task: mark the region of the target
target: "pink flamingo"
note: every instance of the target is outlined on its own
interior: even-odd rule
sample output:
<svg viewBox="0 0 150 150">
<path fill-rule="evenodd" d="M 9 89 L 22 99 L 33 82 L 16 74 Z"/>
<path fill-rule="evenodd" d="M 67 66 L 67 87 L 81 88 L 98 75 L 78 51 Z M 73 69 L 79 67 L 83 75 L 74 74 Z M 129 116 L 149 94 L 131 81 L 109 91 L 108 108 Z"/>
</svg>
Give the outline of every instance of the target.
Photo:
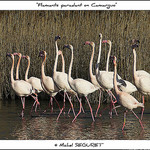
<svg viewBox="0 0 150 150">
<path fill-rule="evenodd" d="M 37 93 L 39 93 L 43 91 L 43 89 L 41 85 L 41 80 L 40 79 L 36 77 L 32 77 L 28 78 L 28 74 L 30 66 L 30 58 L 27 54 L 27 56 L 22 56 L 22 58 L 26 58 L 28 60 L 28 64 L 25 75 L 25 81 L 26 81 L 32 85 L 35 90 L 36 88 Z"/>
<path fill-rule="evenodd" d="M 19 80 L 19 71 L 20 63 L 22 56 L 22 54 L 20 53 L 16 53 L 12 54 L 15 56 L 15 55 L 19 57 L 16 69 L 16 80 Z M 32 110 L 35 104 L 36 104 L 35 109 L 35 113 L 37 110 L 38 103 L 35 102 L 37 101 L 35 101 L 31 109 L 31 113 L 32 111 Z M 32 84 L 32 87 L 35 91 L 36 97 L 37 99 L 38 95 L 36 94 L 37 92 L 37 91 L 33 86 Z M 24 81 L 23 79 L 22 81 Z M 26 82 L 27 82 L 27 81 L 26 80 Z M 31 84 L 31 83 L 30 82 L 30 84 Z"/>
<path fill-rule="evenodd" d="M 46 51 L 40 51 L 39 56 L 40 57 L 44 57 L 44 59 L 42 63 L 41 72 L 41 84 L 44 91 L 49 95 L 50 95 L 50 99 L 49 104 L 50 106 L 50 102 L 52 105 L 53 97 L 56 102 L 59 108 L 60 108 L 59 105 L 59 104 L 55 97 L 58 92 L 60 91 L 55 84 L 53 80 L 50 76 L 47 76 L 45 75 L 44 66 L 46 62 L 46 58 L 47 54 Z M 52 109 L 51 111 L 53 111 L 53 106 Z M 45 109 L 44 113 L 46 111 Z"/>
<path fill-rule="evenodd" d="M 144 129 L 141 121 L 138 117 L 133 110 L 135 108 L 140 107 L 144 108 L 144 104 L 137 101 L 134 97 L 129 94 L 125 92 L 120 91 L 117 86 L 117 79 L 116 81 L 117 75 L 117 67 L 116 58 L 114 55 L 114 62 L 113 60 L 114 66 L 114 81 L 113 79 L 114 83 L 114 89 L 116 93 L 116 97 L 118 102 L 122 104 L 121 105 L 130 110 L 135 116 L 139 121 L 141 125 L 142 129 Z M 123 125 L 122 130 L 124 130 L 126 118 L 126 114 L 127 112 L 125 109 L 124 116 L 124 121 Z"/>
<path fill-rule="evenodd" d="M 86 80 L 79 78 L 75 79 L 71 78 L 71 73 L 73 61 L 73 46 L 71 45 L 65 45 L 64 48 L 67 48 L 71 50 L 72 54 L 69 68 L 68 76 L 68 80 L 69 84 L 74 91 L 80 95 L 84 95 L 87 101 L 90 108 L 91 114 L 93 121 L 95 121 L 94 117 L 93 116 L 92 108 L 87 97 L 87 95 L 96 91 L 97 89 L 92 83 Z M 78 113 L 75 118 L 74 118 L 72 122 L 74 122 L 79 114 L 81 113 L 82 105 L 81 101 L 79 99 L 77 95 L 77 97 L 80 103 L 80 109 Z"/>
<path fill-rule="evenodd" d="M 111 88 L 112 90 L 114 86 L 113 83 L 113 72 L 108 71 L 108 67 L 110 54 L 111 52 L 111 47 L 109 50 L 107 57 L 106 71 L 99 71 L 99 66 L 101 54 L 101 47 L 102 39 L 102 35 L 100 32 L 100 39 L 99 52 L 97 61 L 96 70 L 96 77 L 97 81 L 102 88 L 105 89 L 110 96 L 111 97 L 110 112 L 110 118 L 112 118 L 112 104 L 115 110 L 116 114 L 117 115 L 116 109 L 115 108 L 114 103 L 118 102 L 117 101 L 113 102 L 112 97 L 114 97 L 116 101 L 116 98 L 115 97 L 111 91 Z M 118 79 L 117 81 L 122 78 L 117 74 L 117 79 Z M 117 82 L 117 84 L 121 84 L 119 83 Z"/>
<path fill-rule="evenodd" d="M 94 56 L 95 48 L 95 43 L 94 42 L 86 41 L 85 44 L 90 45 L 91 45 L 92 49 L 92 53 L 89 66 L 90 77 L 91 81 L 96 88 L 99 89 L 100 93 L 99 98 L 99 102 L 97 110 L 95 116 L 96 118 L 99 109 L 100 107 L 101 94 L 101 90 L 102 88 L 97 81 L 96 77 L 97 76 L 93 74 L 92 69 L 93 60 Z"/>
<path fill-rule="evenodd" d="M 120 84 L 119 86 L 118 84 L 118 88 L 122 91 L 130 94 L 136 91 L 137 91 L 137 89 L 131 82 L 121 79 L 119 80 Z M 106 67 L 106 71 L 110 71 L 108 70 L 109 66 L 109 57 L 111 52 L 111 48 L 112 44 L 110 40 L 103 40 L 102 43 L 106 43 L 109 44 L 109 50 L 107 60 Z"/>
<path fill-rule="evenodd" d="M 35 89 L 37 94 L 43 91 L 42 85 L 41 84 L 41 80 L 40 79 L 36 77 L 32 77 L 28 78 L 28 74 L 30 66 L 30 58 L 27 54 L 27 56 L 22 56 L 22 58 L 26 58 L 28 60 L 28 64 L 25 75 L 25 81 L 31 84 L 34 89 Z M 37 103 L 35 108 L 36 110 L 37 107 Z M 33 107 L 35 105 L 34 103 Z"/>
<path fill-rule="evenodd" d="M 29 83 L 23 80 L 14 80 L 13 74 L 14 66 L 14 55 L 9 53 L 5 56 L 8 56 L 12 58 L 12 62 L 11 73 L 11 85 L 16 94 L 17 95 L 22 98 L 21 99 L 21 100 L 23 108 L 21 114 L 22 118 L 24 117 L 25 103 L 25 97 L 30 96 L 32 96 L 38 105 L 40 105 L 40 103 L 38 101 L 37 96 L 34 89 L 33 88 Z M 36 96 L 35 98 L 32 94 L 35 94 Z"/>
<path fill-rule="evenodd" d="M 56 50 L 56 54 L 54 66 L 53 77 L 54 82 L 56 83 L 57 87 L 59 87 L 59 89 L 64 91 L 64 103 L 62 108 L 57 118 L 57 122 L 59 118 L 65 107 L 65 97 L 66 95 L 71 105 L 71 107 L 73 111 L 74 117 L 75 115 L 75 113 L 73 105 L 70 98 L 67 93 L 67 92 L 72 93 L 74 93 L 75 96 L 76 94 L 71 88 L 68 82 L 68 78 L 66 73 L 64 72 L 62 72 L 56 71 L 57 67 L 58 57 L 58 49 L 57 40 L 60 39 L 60 36 L 56 36 L 55 39 Z"/>
<path fill-rule="evenodd" d="M 135 48 L 138 47 L 139 40 L 134 40 L 136 39 L 132 40 L 132 46 L 134 58 L 133 72 L 134 82 L 139 92 L 143 94 L 142 98 L 143 100 L 143 104 L 144 102 L 144 95 L 149 95 L 150 97 L 150 74 L 143 70 L 138 70 L 137 72 L 136 67 L 136 53 Z M 141 121 L 143 117 L 144 108 L 142 110 Z"/>
</svg>

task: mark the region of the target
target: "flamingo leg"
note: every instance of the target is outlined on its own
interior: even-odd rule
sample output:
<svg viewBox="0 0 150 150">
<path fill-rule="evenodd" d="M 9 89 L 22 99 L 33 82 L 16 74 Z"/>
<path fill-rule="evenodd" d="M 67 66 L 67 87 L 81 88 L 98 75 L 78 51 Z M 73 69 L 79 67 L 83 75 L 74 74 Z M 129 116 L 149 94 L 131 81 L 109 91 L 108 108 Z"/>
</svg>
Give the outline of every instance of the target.
<svg viewBox="0 0 150 150">
<path fill-rule="evenodd" d="M 112 112 L 111 112 L 112 111 L 112 105 L 113 105 L 113 108 L 115 110 L 116 116 L 118 116 L 117 112 L 114 104 L 117 102 L 116 98 L 111 91 L 107 91 L 110 92 L 108 94 L 110 93 L 110 96 L 111 96 L 111 102 L 113 103 L 111 104 L 111 109 L 110 112 L 111 112 L 111 115 L 112 115 Z M 112 99 L 113 96 L 115 100 L 115 102 Z M 112 116 L 111 116 L 112 117 Z"/>
<path fill-rule="evenodd" d="M 35 97 L 32 95 L 31 94 L 32 97 L 35 101 L 32 107 L 31 111 L 32 113 L 32 110 L 36 102 L 35 113 L 37 110 L 37 106 L 38 104 L 40 108 L 40 104 L 38 100 L 37 95 L 38 94 L 34 93 L 36 96 Z"/>
<path fill-rule="evenodd" d="M 74 122 L 81 112 L 82 106 L 82 105 L 81 101 L 77 95 L 76 96 L 80 104 L 80 108 L 78 113 L 72 121 L 73 122 Z"/>
<path fill-rule="evenodd" d="M 131 111 L 139 121 L 142 128 L 143 130 L 144 128 L 141 121 L 138 116 L 137 116 L 133 110 L 131 110 Z"/>
<path fill-rule="evenodd" d="M 65 91 L 64 93 L 64 101 L 62 109 L 61 109 L 59 114 L 56 120 L 58 121 L 59 118 L 65 107 Z"/>
<path fill-rule="evenodd" d="M 124 121 L 123 125 L 122 130 L 124 130 L 126 119 L 127 110 L 125 110 L 124 113 Z"/>
<path fill-rule="evenodd" d="M 99 102 L 98 106 L 95 116 L 96 118 L 97 116 L 98 111 L 100 107 L 101 93 L 101 89 L 100 91 L 99 98 Z"/>
<path fill-rule="evenodd" d="M 51 106 L 51 113 L 53 113 L 53 100 L 52 96 L 50 100 Z"/>
<path fill-rule="evenodd" d="M 92 108 L 86 95 L 85 97 L 86 99 L 90 108 L 91 114 L 93 121 L 94 123 L 95 120 L 93 116 L 93 113 Z"/>
<path fill-rule="evenodd" d="M 30 114 L 32 113 L 33 108 L 36 103 L 36 101 L 34 101 L 33 106 L 32 106 Z"/>
<path fill-rule="evenodd" d="M 52 97 L 50 96 L 49 104 L 48 107 L 42 112 L 45 113 L 46 112 L 49 107 L 50 109 L 51 101 Z"/>
<path fill-rule="evenodd" d="M 58 102 L 55 97 L 53 97 L 59 108 L 60 111 L 60 106 Z"/>
<path fill-rule="evenodd" d="M 70 118 L 69 112 L 70 114 L 71 109 L 71 105 L 68 111 L 68 115 Z"/>
<path fill-rule="evenodd" d="M 24 116 L 25 104 L 25 97 L 21 97 L 22 106 L 23 108 L 21 113 L 22 119 Z"/>
<path fill-rule="evenodd" d="M 75 118 L 75 113 L 73 105 L 70 98 L 67 93 L 66 91 L 66 93 L 67 97 L 70 103 L 74 116 Z"/>
<path fill-rule="evenodd" d="M 141 121 L 143 119 L 144 107 L 141 109 Z M 143 101 L 143 105 L 145 103 L 144 96 L 142 96 Z"/>
<path fill-rule="evenodd" d="M 79 98 L 76 94 L 76 98 L 77 98 L 80 104 L 81 101 L 81 108 L 83 112 L 84 114 L 85 112 L 82 105 L 81 99 L 79 99 Z"/>
</svg>

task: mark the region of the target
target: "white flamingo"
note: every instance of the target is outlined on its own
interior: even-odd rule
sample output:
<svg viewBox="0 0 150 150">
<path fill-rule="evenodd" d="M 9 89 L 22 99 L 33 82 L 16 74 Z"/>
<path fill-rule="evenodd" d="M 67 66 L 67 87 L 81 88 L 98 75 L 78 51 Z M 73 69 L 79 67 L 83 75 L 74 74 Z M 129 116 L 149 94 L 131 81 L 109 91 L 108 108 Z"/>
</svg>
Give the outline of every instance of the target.
<svg viewBox="0 0 150 150">
<path fill-rule="evenodd" d="M 22 118 L 24 117 L 25 101 L 25 97 L 29 96 L 31 95 L 34 99 L 39 106 L 40 104 L 38 101 L 37 97 L 35 97 L 31 94 L 35 94 L 36 96 L 35 91 L 31 85 L 32 84 L 30 84 L 27 82 L 23 80 L 14 80 L 13 74 L 14 66 L 14 55 L 9 53 L 6 55 L 12 58 L 11 76 L 11 85 L 16 94 L 17 95 L 22 98 L 21 99 L 21 100 L 23 108 L 21 114 Z"/>
<path fill-rule="evenodd" d="M 95 117 L 97 116 L 98 111 L 100 107 L 101 94 L 101 90 L 102 88 L 97 81 L 96 77 L 97 76 L 93 74 L 92 69 L 93 60 L 94 56 L 95 48 L 95 43 L 94 42 L 86 41 L 85 44 L 93 46 L 92 47 L 92 53 L 89 66 L 90 77 L 91 81 L 93 84 L 93 86 L 94 84 L 96 88 L 100 90 L 99 101 L 98 107 L 96 112 Z"/>
<path fill-rule="evenodd" d="M 133 41 L 132 45 L 133 44 L 132 46 L 134 58 L 133 71 L 134 82 L 139 92 L 143 94 L 142 98 L 143 100 L 143 104 L 144 102 L 144 95 L 149 95 L 150 97 L 150 74 L 143 70 L 140 70 L 136 71 L 136 53 L 135 48 L 138 47 L 137 42 L 140 42 L 137 40 L 133 40 L 132 43 Z M 141 119 L 141 121 L 143 117 L 144 107 L 142 111 Z"/>
<path fill-rule="evenodd" d="M 64 72 L 60 72 L 55 69 L 57 69 L 58 55 L 58 49 L 57 40 L 60 39 L 60 36 L 56 36 L 55 39 L 56 50 L 56 54 L 54 66 L 53 75 L 53 79 L 56 84 L 59 88 L 59 89 L 64 91 L 64 103 L 62 108 L 57 118 L 57 122 L 59 118 L 65 107 L 65 97 L 67 94 L 67 97 L 71 105 L 71 107 L 73 111 L 74 117 L 75 115 L 75 113 L 73 105 L 70 98 L 67 93 L 68 92 L 70 93 L 71 92 L 75 94 L 76 94 L 70 87 L 69 83 L 68 82 L 68 78 L 66 73 Z"/>
<path fill-rule="evenodd" d="M 141 121 L 138 117 L 134 112 L 133 109 L 139 107 L 140 107 L 144 108 L 144 104 L 137 101 L 134 97 L 129 94 L 125 92 L 120 91 L 117 86 L 117 82 L 116 78 L 117 74 L 117 67 L 116 58 L 114 55 L 114 62 L 113 60 L 114 66 L 114 81 L 113 79 L 114 83 L 114 88 L 116 93 L 116 97 L 118 102 L 122 104 L 121 105 L 130 110 L 131 110 L 131 111 L 136 117 L 139 121 L 141 125 L 141 126 L 143 130 L 143 126 Z M 124 129 L 126 118 L 126 114 L 127 112 L 125 109 L 124 115 L 124 121 L 123 125 L 122 130 Z"/>
<path fill-rule="evenodd" d="M 50 99 L 49 104 L 50 106 L 50 102 L 52 106 L 53 101 L 53 97 L 56 102 L 59 108 L 59 105 L 55 97 L 58 92 L 60 91 L 56 85 L 55 84 L 53 80 L 50 76 L 47 76 L 45 75 L 44 66 L 46 62 L 46 58 L 47 54 L 46 51 L 40 51 L 39 56 L 39 57 L 43 57 L 44 59 L 42 63 L 41 70 L 41 84 L 44 91 L 49 95 L 50 95 Z M 53 110 L 53 106 L 51 111 L 52 112 Z M 46 111 L 47 110 L 43 111 L 46 112 Z"/>
<path fill-rule="evenodd" d="M 106 71 L 99 71 L 99 66 L 101 54 L 101 47 L 102 39 L 102 35 L 100 32 L 100 39 L 99 52 L 97 61 L 96 70 L 96 77 L 97 81 L 100 85 L 100 86 L 106 90 L 111 97 L 111 102 L 110 107 L 111 105 L 110 114 L 110 119 L 112 116 L 112 103 L 114 108 L 115 109 L 114 103 L 117 101 L 113 102 L 112 97 L 114 97 L 116 99 L 112 92 L 111 93 L 111 88 L 112 90 L 114 86 L 113 83 L 113 72 L 108 71 L 109 58 L 110 56 L 111 51 L 111 47 L 110 47 L 107 57 Z M 119 81 L 120 78 L 121 80 L 121 78 L 117 73 L 117 81 Z M 117 116 L 117 114 L 116 110 L 115 110 L 116 114 Z M 118 82 L 116 83 L 118 84 Z"/>
<path fill-rule="evenodd" d="M 131 82 L 130 82 L 126 80 L 121 79 L 119 80 L 120 84 L 119 86 L 118 84 L 118 88 L 122 91 L 130 94 L 138 90 L 137 89 Z M 109 44 L 109 50 L 107 60 L 106 67 L 106 71 L 110 71 L 108 70 L 109 68 L 109 58 L 111 51 L 112 44 L 110 40 L 103 40 L 102 43 L 106 43 Z M 120 81 L 123 80 L 122 82 Z"/>
<path fill-rule="evenodd" d="M 22 54 L 20 53 L 16 53 L 12 54 L 15 56 L 15 55 L 19 57 L 16 69 L 16 80 L 19 80 L 19 71 L 20 63 L 22 56 Z M 35 101 L 32 107 L 31 111 L 32 113 L 32 110 L 35 104 L 36 104 L 35 108 L 35 112 L 36 112 L 38 104 L 35 102 L 37 101 Z M 37 93 L 38 90 L 30 83 L 32 86 L 32 87 L 35 91 L 35 93 Z M 27 81 L 22 80 L 22 81 L 27 82 Z M 36 98 L 38 95 L 36 94 Z M 28 81 L 28 83 L 29 83 L 29 82 Z"/>
<path fill-rule="evenodd" d="M 73 61 L 73 46 L 71 45 L 65 45 L 64 48 L 66 47 L 66 48 L 70 49 L 72 53 L 71 58 L 69 69 L 68 76 L 68 80 L 69 84 L 74 91 L 80 95 L 84 95 L 87 101 L 90 108 L 91 114 L 93 121 L 95 121 L 93 115 L 92 108 L 87 97 L 87 95 L 96 91 L 97 89 L 97 87 L 96 87 L 90 82 L 86 80 L 79 78 L 75 79 L 71 78 L 71 73 Z M 78 97 L 78 99 L 80 103 L 80 109 L 78 113 L 74 119 L 73 118 L 73 123 L 77 117 L 81 112 L 82 106 L 81 101 L 79 99 Z"/>
<path fill-rule="evenodd" d="M 32 85 L 35 90 L 36 88 L 36 92 L 39 93 L 43 91 L 43 89 L 41 85 L 41 80 L 40 79 L 36 77 L 32 77 L 28 78 L 28 74 L 30 66 L 30 58 L 27 54 L 27 56 L 22 56 L 22 58 L 26 58 L 28 60 L 28 64 L 25 75 L 25 81 L 26 81 Z"/>
</svg>

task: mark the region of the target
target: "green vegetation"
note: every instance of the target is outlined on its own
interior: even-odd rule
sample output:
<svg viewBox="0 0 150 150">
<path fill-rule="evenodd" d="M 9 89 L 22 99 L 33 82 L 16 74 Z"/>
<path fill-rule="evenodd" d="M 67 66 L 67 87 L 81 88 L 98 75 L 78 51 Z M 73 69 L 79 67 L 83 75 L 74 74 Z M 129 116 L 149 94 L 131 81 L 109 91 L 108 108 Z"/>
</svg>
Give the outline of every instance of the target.
<svg viewBox="0 0 150 150">
<path fill-rule="evenodd" d="M 130 44 L 131 39 L 135 38 L 140 40 L 140 44 L 137 50 L 137 69 L 142 69 L 148 71 L 150 74 L 150 69 L 149 65 L 150 61 L 150 53 L 149 49 L 150 45 L 149 39 L 150 31 L 150 11 L 0 11 L 0 74 L 0 94 L 2 98 L 8 98 L 8 96 L 13 97 L 14 93 L 11 88 L 10 83 L 10 76 L 11 60 L 6 57 L 6 53 L 20 52 L 24 55 L 29 55 L 31 58 L 31 65 L 29 73 L 29 77 L 32 76 L 40 77 L 42 60 L 38 56 L 40 50 L 46 50 L 48 55 L 47 54 L 46 74 L 52 76 L 55 54 L 55 48 L 54 39 L 56 35 L 61 35 L 61 40 L 57 42 L 60 50 L 64 44 L 72 44 L 74 47 L 74 61 L 72 73 L 72 77 L 75 78 L 80 77 L 89 80 L 89 60 L 92 52 L 90 46 L 83 46 L 86 40 L 95 42 L 96 46 L 94 62 L 94 67 L 97 60 L 99 41 L 99 33 L 103 33 L 103 39 L 108 39 L 112 41 L 112 55 L 116 55 L 118 62 L 118 72 L 121 76 L 123 78 L 133 83 L 132 75 L 133 61 L 133 56 Z M 104 70 L 105 68 L 107 53 L 109 48 L 107 44 L 103 44 L 102 46 L 101 69 Z M 24 76 L 27 64 L 27 60 L 21 60 L 20 71 L 20 78 L 24 80 Z M 70 61 L 71 52 L 66 50 L 63 51 L 66 63 L 66 72 L 68 72 L 68 68 Z M 94 101 L 98 101 L 98 93 L 90 95 L 90 99 Z M 61 61 L 59 61 L 58 68 L 60 71 L 61 65 Z M 113 66 L 110 61 L 110 70 L 113 70 Z M 15 65 L 17 59 L 15 59 Z"/>
</svg>

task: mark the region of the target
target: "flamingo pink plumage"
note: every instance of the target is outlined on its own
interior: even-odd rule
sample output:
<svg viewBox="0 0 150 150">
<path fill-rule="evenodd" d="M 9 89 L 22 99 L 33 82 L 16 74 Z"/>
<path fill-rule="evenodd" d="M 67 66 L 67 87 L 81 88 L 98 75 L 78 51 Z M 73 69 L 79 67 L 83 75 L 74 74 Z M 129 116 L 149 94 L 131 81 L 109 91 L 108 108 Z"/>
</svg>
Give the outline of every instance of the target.
<svg viewBox="0 0 150 150">
<path fill-rule="evenodd" d="M 129 94 L 125 92 L 120 91 L 117 86 L 117 82 L 116 78 L 117 74 L 117 67 L 116 58 L 114 55 L 114 62 L 113 60 L 114 66 L 114 81 L 113 79 L 114 83 L 114 89 L 116 93 L 116 97 L 118 102 L 122 104 L 121 105 L 130 110 L 131 110 L 131 111 L 136 117 L 139 121 L 141 125 L 142 129 L 143 127 L 142 123 L 141 121 L 138 117 L 134 112 L 133 109 L 139 107 L 140 107 L 144 108 L 144 104 L 137 101 L 134 97 Z M 126 117 L 126 112 L 127 112 L 125 109 L 124 118 L 124 123 L 122 129 L 123 130 L 125 125 Z"/>
<path fill-rule="evenodd" d="M 144 95 L 149 95 L 150 97 L 150 74 L 143 70 L 138 70 L 137 72 L 136 67 L 136 52 L 135 48 L 139 46 L 138 45 L 137 43 L 139 43 L 139 41 L 134 39 L 133 41 L 132 39 L 132 46 L 134 58 L 133 71 L 134 82 L 139 92 L 143 94 L 142 99 L 143 97 L 143 104 L 144 102 Z M 141 119 L 141 121 L 143 117 L 144 107 L 142 111 Z"/>
<path fill-rule="evenodd" d="M 36 88 L 37 93 L 39 93 L 43 91 L 43 89 L 41 85 L 41 79 L 40 79 L 36 77 L 32 77 L 28 78 L 28 74 L 30 66 L 30 58 L 27 54 L 27 56 L 22 56 L 22 58 L 26 58 L 28 60 L 28 64 L 25 75 L 25 81 L 26 81 L 32 85 L 35 90 Z"/>
<path fill-rule="evenodd" d="M 50 76 L 47 76 L 45 75 L 44 66 L 46 62 L 46 58 L 47 54 L 46 51 L 40 51 L 39 56 L 40 57 L 44 57 L 44 59 L 42 63 L 41 70 L 41 84 L 44 91 L 49 95 L 50 95 L 50 102 L 48 102 L 52 104 L 53 99 L 53 97 L 56 102 L 59 108 L 59 105 L 55 97 L 58 92 L 60 91 L 55 84 L 53 80 Z"/>
<path fill-rule="evenodd" d="M 99 109 L 100 107 L 101 94 L 101 90 L 102 88 L 97 81 L 96 77 L 97 76 L 93 74 L 92 69 L 93 60 L 94 56 L 95 48 L 95 43 L 94 42 L 86 41 L 85 44 L 91 45 L 92 49 L 92 53 L 89 66 L 90 77 L 91 81 L 93 84 L 93 86 L 94 84 L 96 88 L 99 89 L 100 93 L 99 98 L 99 102 L 97 110 L 95 116 L 96 118 Z"/>
<path fill-rule="evenodd" d="M 74 91 L 80 95 L 84 95 L 87 101 L 90 108 L 91 114 L 93 121 L 95 121 L 95 120 L 93 116 L 92 108 L 87 97 L 87 95 L 96 91 L 97 89 L 92 83 L 86 80 L 79 78 L 75 79 L 71 78 L 71 73 L 73 61 L 73 46 L 71 45 L 65 45 L 64 48 L 66 47 L 66 48 L 70 49 L 72 53 L 71 58 L 69 69 L 68 76 L 68 80 L 69 84 Z M 76 120 L 77 116 L 81 113 L 82 105 L 80 100 L 79 99 L 78 97 L 79 103 L 80 101 L 80 109 L 78 113 L 74 119 L 73 122 Z"/>
<path fill-rule="evenodd" d="M 13 74 L 14 66 L 14 55 L 9 53 L 6 55 L 12 58 L 11 76 L 11 83 L 12 87 L 16 94 L 17 95 L 20 97 L 21 97 L 22 106 L 23 106 L 22 112 L 21 114 L 22 118 L 24 117 L 25 101 L 25 97 L 29 96 L 31 95 L 39 106 L 40 104 L 38 101 L 37 97 L 35 97 L 31 94 L 35 94 L 36 96 L 35 91 L 31 85 L 32 84 L 30 84 L 27 82 L 23 80 L 14 80 Z"/>
<path fill-rule="evenodd" d="M 67 96 L 69 101 L 71 105 L 71 107 L 73 111 L 74 117 L 75 115 L 75 113 L 73 105 L 70 98 L 67 93 L 67 92 L 71 93 L 69 92 L 76 94 L 70 87 L 69 83 L 68 82 L 68 78 L 66 73 L 64 72 L 62 72 L 56 71 L 57 67 L 58 57 L 58 49 L 57 40 L 60 39 L 60 36 L 56 36 L 55 38 L 56 52 L 55 62 L 54 64 L 53 79 L 54 81 L 59 88 L 59 89 L 64 91 L 64 103 L 62 108 L 57 118 L 57 122 L 59 118 L 65 107 L 65 96 Z"/>
</svg>

